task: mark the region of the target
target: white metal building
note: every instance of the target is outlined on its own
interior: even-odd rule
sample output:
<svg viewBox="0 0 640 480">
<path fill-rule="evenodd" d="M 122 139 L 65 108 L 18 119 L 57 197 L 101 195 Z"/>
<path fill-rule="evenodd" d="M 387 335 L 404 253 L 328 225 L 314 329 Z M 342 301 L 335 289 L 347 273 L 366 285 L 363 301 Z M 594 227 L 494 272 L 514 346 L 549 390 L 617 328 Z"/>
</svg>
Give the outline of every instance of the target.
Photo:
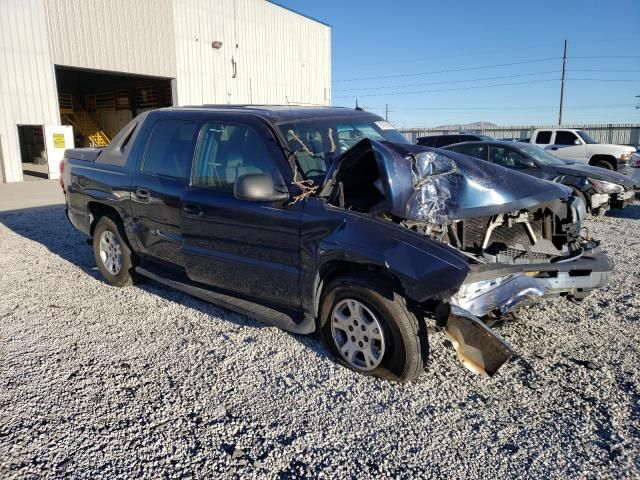
<svg viewBox="0 0 640 480">
<path fill-rule="evenodd" d="M 328 105 L 330 101 L 331 53 L 331 27 L 265 0 L 0 0 L 0 162 L 3 182 L 22 181 L 24 167 L 43 163 L 50 154 L 50 145 L 68 148 L 73 141 L 77 145 L 103 145 L 133 116 L 145 110 L 171 105 L 246 103 L 265 104 L 307 104 Z M 58 125 L 73 125 L 73 135 L 46 138 Z M 49 158 L 49 171 L 53 173 L 52 162 Z"/>
</svg>

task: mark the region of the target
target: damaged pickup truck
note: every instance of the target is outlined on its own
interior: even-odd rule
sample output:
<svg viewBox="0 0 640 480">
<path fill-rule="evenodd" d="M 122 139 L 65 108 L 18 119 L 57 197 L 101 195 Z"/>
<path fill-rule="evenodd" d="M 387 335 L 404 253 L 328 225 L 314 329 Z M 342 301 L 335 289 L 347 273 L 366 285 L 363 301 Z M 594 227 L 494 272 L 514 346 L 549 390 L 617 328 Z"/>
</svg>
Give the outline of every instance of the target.
<svg viewBox="0 0 640 480">
<path fill-rule="evenodd" d="M 530 177 L 499 166 L 477 162 L 464 155 L 410 144 L 390 124 L 367 112 L 325 107 L 207 106 L 156 110 L 137 117 L 104 149 L 68 149 L 61 167 L 68 217 L 74 226 L 91 237 L 97 265 L 108 284 L 125 287 L 143 276 L 298 334 L 319 333 L 343 364 L 359 372 L 396 381 L 410 381 L 423 371 L 428 351 L 428 330 L 449 336 L 464 366 L 481 375 L 493 375 L 515 351 L 490 328 L 491 324 L 541 297 L 558 296 L 577 303 L 606 283 L 613 264 L 580 225 L 586 214 L 584 202 L 565 186 Z"/>
</svg>

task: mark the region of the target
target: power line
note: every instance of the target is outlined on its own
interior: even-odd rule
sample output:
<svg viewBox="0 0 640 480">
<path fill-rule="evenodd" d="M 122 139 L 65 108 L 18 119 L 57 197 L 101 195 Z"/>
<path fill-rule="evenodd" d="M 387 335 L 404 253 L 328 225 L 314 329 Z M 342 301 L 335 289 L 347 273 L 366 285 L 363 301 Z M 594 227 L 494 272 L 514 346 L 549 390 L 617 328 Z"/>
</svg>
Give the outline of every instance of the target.
<svg viewBox="0 0 640 480">
<path fill-rule="evenodd" d="M 568 58 L 575 59 L 587 59 L 608 58 L 640 58 L 640 55 L 604 55 L 600 56 L 572 56 Z"/>
<path fill-rule="evenodd" d="M 375 94 L 354 95 L 340 96 L 336 96 L 335 99 L 344 98 L 352 98 L 388 96 L 409 95 L 416 94 L 463 90 L 486 88 L 515 85 L 534 84 L 553 81 L 557 81 L 560 79 L 555 78 L 553 79 L 549 79 L 519 82 L 514 82 L 494 84 L 452 88 L 448 89 L 424 90 L 420 91 L 400 92 L 390 92 Z"/>
<path fill-rule="evenodd" d="M 557 73 L 557 70 L 549 70 L 549 71 L 525 73 L 524 74 L 504 75 L 499 76 L 478 78 L 459 80 L 450 80 L 446 81 L 408 84 L 402 84 L 355 88 L 341 89 L 334 90 L 334 92 L 366 91 L 373 90 L 379 90 L 397 88 L 405 88 L 443 84 L 460 83 L 480 81 L 491 80 L 496 80 L 506 78 L 513 78 L 540 75 Z M 589 72 L 612 73 L 640 73 L 640 70 L 621 70 L 599 69 L 567 69 L 567 73 L 574 72 Z"/>
<path fill-rule="evenodd" d="M 607 69 L 567 69 L 567 72 L 591 72 L 614 73 L 640 73 L 640 70 L 629 70 Z"/>
<path fill-rule="evenodd" d="M 456 107 L 440 106 L 418 107 L 414 107 L 394 106 L 399 110 L 388 110 L 391 112 L 396 111 L 411 111 L 434 110 L 438 111 L 442 110 L 447 111 L 461 110 L 459 111 L 480 110 L 494 110 L 498 111 L 507 110 L 539 110 L 556 109 L 558 105 L 550 106 L 536 106 L 532 107 L 514 106 L 486 106 L 472 107 L 464 106 Z M 622 108 L 629 108 L 629 104 L 596 104 L 592 105 L 581 105 L 566 107 L 564 108 L 568 110 L 579 109 Z M 385 106 L 369 106 L 368 109 L 381 109 Z"/>
<path fill-rule="evenodd" d="M 495 68 L 525 64 L 546 62 L 558 59 L 562 57 L 549 57 L 545 58 L 522 61 L 489 65 L 485 65 L 435 71 L 424 72 L 404 74 L 388 75 L 372 77 L 363 77 L 338 80 L 334 80 L 334 83 L 381 79 L 394 78 L 401 78 L 436 74 L 485 69 Z"/>
<path fill-rule="evenodd" d="M 636 79 L 611 79 L 591 78 L 569 78 L 566 80 L 575 81 L 588 81 L 609 82 L 625 82 L 640 83 L 640 80 Z"/>
<path fill-rule="evenodd" d="M 343 79 L 337 79 L 332 82 L 339 83 L 361 81 L 382 79 L 411 77 L 456 72 L 496 68 L 525 64 L 546 62 L 554 60 L 561 60 L 563 57 L 548 57 L 546 58 L 534 59 L 530 60 L 500 64 L 486 65 L 453 69 L 449 69 L 433 71 L 402 74 L 388 75 L 369 77 L 363 77 Z M 568 56 L 567 60 L 580 59 L 613 58 L 640 58 L 640 55 L 636 56 L 630 55 L 608 55 L 606 56 Z M 600 71 L 637 73 L 639 70 L 615 70 L 603 69 L 594 71 Z M 574 71 L 589 71 L 575 69 Z"/>
<path fill-rule="evenodd" d="M 353 67 L 362 67 L 382 65 L 389 65 L 422 63 L 430 61 L 434 59 L 451 58 L 459 58 L 472 56 L 487 55 L 497 53 L 520 52 L 526 50 L 534 50 L 557 45 L 556 41 L 542 44 L 502 49 L 486 50 L 464 53 L 456 53 L 450 54 L 446 53 L 435 55 L 420 56 L 419 58 L 414 58 L 405 60 L 387 61 L 366 63 L 354 64 L 349 65 Z M 597 39 L 589 38 L 589 44 L 607 44 L 616 43 L 620 44 L 625 43 L 637 41 L 637 38 Z M 613 56 L 616 58 L 627 58 L 627 56 Z M 574 58 L 597 58 L 595 57 L 571 57 Z M 596 57 L 599 58 L 606 58 L 611 56 Z"/>
<path fill-rule="evenodd" d="M 557 70 L 550 70 L 552 71 L 537 72 L 521 74 L 496 76 L 462 80 L 452 80 L 436 82 L 422 83 L 398 85 L 389 85 L 373 87 L 368 87 L 344 89 L 335 90 L 338 92 L 372 90 L 377 90 L 395 88 L 403 88 L 424 86 L 446 84 L 470 82 L 478 81 L 495 80 L 506 78 L 511 78 L 531 76 L 547 74 L 557 73 Z"/>
</svg>

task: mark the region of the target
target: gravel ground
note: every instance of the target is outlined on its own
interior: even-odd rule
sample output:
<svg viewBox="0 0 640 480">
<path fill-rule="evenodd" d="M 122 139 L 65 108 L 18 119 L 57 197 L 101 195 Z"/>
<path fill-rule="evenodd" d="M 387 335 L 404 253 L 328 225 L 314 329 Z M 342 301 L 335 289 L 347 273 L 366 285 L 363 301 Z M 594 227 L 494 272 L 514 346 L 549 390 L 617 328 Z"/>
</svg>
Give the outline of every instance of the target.
<svg viewBox="0 0 640 480">
<path fill-rule="evenodd" d="M 493 379 L 483 380 L 466 371 L 439 338 L 432 338 L 432 352 L 427 371 L 416 383 L 399 385 L 361 376 L 337 365 L 318 339 L 292 335 L 152 283 L 125 289 L 111 288 L 100 280 L 89 245 L 65 221 L 61 207 L 0 215 L 0 473 L 0 478 L 118 477 L 189 478 L 251 477 L 288 478 L 299 476 L 376 478 L 429 476 L 463 478 L 640 478 L 640 295 L 640 204 L 615 215 L 589 221 L 589 229 L 618 264 L 608 286 L 578 307 L 558 298 L 522 313 L 522 320 L 500 329 L 522 356 L 504 366 Z"/>
</svg>

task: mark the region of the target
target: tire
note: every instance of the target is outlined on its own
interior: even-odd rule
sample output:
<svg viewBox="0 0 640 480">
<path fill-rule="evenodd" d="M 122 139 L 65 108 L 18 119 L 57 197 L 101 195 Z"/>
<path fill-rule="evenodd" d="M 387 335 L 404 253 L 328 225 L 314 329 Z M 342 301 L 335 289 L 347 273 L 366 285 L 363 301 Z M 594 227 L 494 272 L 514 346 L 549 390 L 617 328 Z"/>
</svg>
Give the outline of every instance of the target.
<svg viewBox="0 0 640 480">
<path fill-rule="evenodd" d="M 115 220 L 109 216 L 103 216 L 98 220 L 93 233 L 93 249 L 94 255 L 98 268 L 104 279 L 108 284 L 117 287 L 125 287 L 131 285 L 134 280 L 133 267 L 134 269 L 134 258 L 131 250 L 125 238 L 124 230 L 120 220 Z"/>
<path fill-rule="evenodd" d="M 395 289 L 391 281 L 383 277 L 367 272 L 358 272 L 340 277 L 327 284 L 321 303 L 320 330 L 325 342 L 342 364 L 357 372 L 397 382 L 408 382 L 418 377 L 424 369 L 428 353 L 428 342 L 425 325 L 413 312 L 404 296 Z M 380 326 L 379 333 L 381 338 L 377 340 L 376 325 Z M 351 350 L 351 360 L 343 351 Z M 345 327 L 353 328 L 349 332 Z"/>
<path fill-rule="evenodd" d="M 592 166 L 603 168 L 609 170 L 614 170 L 614 166 L 609 162 L 605 160 L 598 160 L 593 162 Z"/>
</svg>

